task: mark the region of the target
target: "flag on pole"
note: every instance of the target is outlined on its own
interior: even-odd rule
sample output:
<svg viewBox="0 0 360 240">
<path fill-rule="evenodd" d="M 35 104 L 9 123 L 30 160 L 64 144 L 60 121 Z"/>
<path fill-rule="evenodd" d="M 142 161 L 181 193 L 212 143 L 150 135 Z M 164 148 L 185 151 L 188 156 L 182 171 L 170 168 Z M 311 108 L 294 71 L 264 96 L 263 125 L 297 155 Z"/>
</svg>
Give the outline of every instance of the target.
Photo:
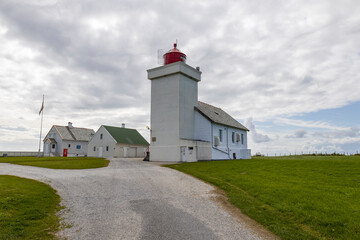
<svg viewBox="0 0 360 240">
<path fill-rule="evenodd" d="M 44 95 L 43 97 L 42 104 L 41 108 L 39 112 L 39 116 L 43 110 L 44 106 Z"/>
</svg>

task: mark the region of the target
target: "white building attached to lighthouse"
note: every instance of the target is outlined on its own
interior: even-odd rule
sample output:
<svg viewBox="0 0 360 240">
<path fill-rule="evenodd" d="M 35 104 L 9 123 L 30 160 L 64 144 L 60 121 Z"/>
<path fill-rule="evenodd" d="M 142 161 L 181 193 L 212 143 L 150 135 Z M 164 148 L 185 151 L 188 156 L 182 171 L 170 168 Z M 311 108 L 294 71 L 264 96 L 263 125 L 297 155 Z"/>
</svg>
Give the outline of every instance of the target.
<svg viewBox="0 0 360 240">
<path fill-rule="evenodd" d="M 179 51 L 174 43 L 174 48 L 164 55 L 164 66 L 159 67 L 148 70 L 148 79 L 151 80 L 151 128 L 150 161 L 158 161 L 191 162 L 201 160 L 224 159 L 249 159 L 251 155 L 250 149 L 247 148 L 247 133 L 249 130 L 221 109 L 205 103 L 198 101 L 198 84 L 201 80 L 201 72 L 185 63 L 186 55 Z"/>
</svg>

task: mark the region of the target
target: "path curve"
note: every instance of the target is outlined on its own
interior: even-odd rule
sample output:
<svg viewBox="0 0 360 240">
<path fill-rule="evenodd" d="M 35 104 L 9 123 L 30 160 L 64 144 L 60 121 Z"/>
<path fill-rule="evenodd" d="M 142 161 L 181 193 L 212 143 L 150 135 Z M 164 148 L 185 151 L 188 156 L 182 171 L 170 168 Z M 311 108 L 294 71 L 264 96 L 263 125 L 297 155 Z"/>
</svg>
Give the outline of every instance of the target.
<svg viewBox="0 0 360 240">
<path fill-rule="evenodd" d="M 138 159 L 111 159 L 109 166 L 105 168 L 80 170 L 59 170 L 0 163 L 0 174 L 14 175 L 37 180 L 47 183 L 57 190 L 62 199 L 61 204 L 67 208 L 61 213 L 66 223 L 72 226 L 58 233 L 60 238 L 75 239 L 141 239 L 148 240 L 169 239 L 173 240 L 182 239 L 262 239 L 260 235 L 223 209 L 220 205 L 213 201 L 215 188 L 192 177 L 174 170 L 143 162 Z"/>
</svg>

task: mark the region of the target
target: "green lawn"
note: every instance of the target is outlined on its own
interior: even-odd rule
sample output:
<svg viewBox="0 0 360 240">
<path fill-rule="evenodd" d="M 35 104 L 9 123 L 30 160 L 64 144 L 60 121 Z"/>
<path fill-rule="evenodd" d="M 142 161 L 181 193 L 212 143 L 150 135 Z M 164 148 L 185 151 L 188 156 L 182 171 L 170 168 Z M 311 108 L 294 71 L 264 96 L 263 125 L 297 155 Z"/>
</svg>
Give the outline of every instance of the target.
<svg viewBox="0 0 360 240">
<path fill-rule="evenodd" d="M 210 183 L 225 191 L 231 203 L 240 209 L 244 213 L 263 225 L 283 239 L 360 239 L 360 156 L 292 156 L 288 157 L 256 157 L 250 160 L 215 161 L 178 164 L 165 166 L 185 172 Z"/>
<path fill-rule="evenodd" d="M 59 169 L 83 169 L 107 167 L 110 161 L 103 158 L 79 157 L 43 157 L 39 158 L 35 157 L 1 157 L 0 162 L 5 163 L 9 163 L 23 165 L 33 166 L 46 168 Z"/>
<path fill-rule="evenodd" d="M 60 208 L 59 204 L 60 198 L 50 186 L 33 180 L 11 176 L 0 175 L 0 240 L 17 239 L 55 239 L 54 233 L 58 232 L 59 226 L 59 219 L 56 213 Z"/>
</svg>

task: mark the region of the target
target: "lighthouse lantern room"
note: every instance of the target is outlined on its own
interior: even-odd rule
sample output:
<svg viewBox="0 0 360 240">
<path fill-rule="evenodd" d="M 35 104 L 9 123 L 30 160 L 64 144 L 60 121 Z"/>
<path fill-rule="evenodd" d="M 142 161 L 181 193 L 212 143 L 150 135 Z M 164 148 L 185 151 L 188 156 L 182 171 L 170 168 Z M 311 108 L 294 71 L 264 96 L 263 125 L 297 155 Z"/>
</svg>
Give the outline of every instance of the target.
<svg viewBox="0 0 360 240">
<path fill-rule="evenodd" d="M 163 57 L 164 59 L 164 65 L 170 64 L 175 62 L 179 62 L 180 61 L 185 63 L 186 61 L 186 55 L 183 53 L 178 49 L 177 48 L 177 43 L 174 43 L 174 48 L 170 50 L 166 53 L 165 53 Z"/>
</svg>

